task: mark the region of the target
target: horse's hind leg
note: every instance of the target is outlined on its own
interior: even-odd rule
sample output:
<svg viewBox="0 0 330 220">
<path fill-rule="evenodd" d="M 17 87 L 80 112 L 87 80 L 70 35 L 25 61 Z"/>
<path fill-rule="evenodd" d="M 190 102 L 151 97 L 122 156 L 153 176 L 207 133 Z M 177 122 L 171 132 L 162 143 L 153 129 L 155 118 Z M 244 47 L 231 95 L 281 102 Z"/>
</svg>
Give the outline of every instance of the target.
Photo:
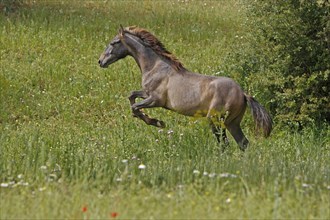
<svg viewBox="0 0 330 220">
<path fill-rule="evenodd" d="M 246 151 L 245 150 L 248 146 L 249 142 L 247 138 L 245 136 L 240 126 L 240 124 L 234 121 L 231 122 L 231 123 L 226 126 L 229 131 L 234 138 L 237 143 L 242 151 Z"/>
</svg>

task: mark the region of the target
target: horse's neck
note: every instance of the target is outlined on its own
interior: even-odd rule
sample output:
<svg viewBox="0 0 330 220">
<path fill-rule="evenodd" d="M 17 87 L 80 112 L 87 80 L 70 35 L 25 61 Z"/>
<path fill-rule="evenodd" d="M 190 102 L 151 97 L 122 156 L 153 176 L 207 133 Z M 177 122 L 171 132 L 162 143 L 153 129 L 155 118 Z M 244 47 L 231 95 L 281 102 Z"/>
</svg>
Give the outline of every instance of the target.
<svg viewBox="0 0 330 220">
<path fill-rule="evenodd" d="M 138 52 L 138 53 L 133 56 L 139 66 L 142 73 L 142 74 L 148 72 L 152 70 L 159 61 L 160 59 L 158 55 L 152 50 L 149 48 L 143 48 L 145 49 Z"/>
<path fill-rule="evenodd" d="M 135 60 L 139 67 L 143 76 L 145 77 L 149 77 L 158 73 L 162 75 L 167 72 L 174 71 L 172 67 L 168 62 L 164 61 L 164 59 L 150 48 L 146 47 L 145 47 L 139 51 L 135 54 L 131 54 L 131 55 Z"/>
<path fill-rule="evenodd" d="M 133 57 L 140 68 L 141 72 L 144 73 L 150 71 L 160 59 L 159 55 L 155 53 L 152 49 L 143 45 L 136 37 L 128 35 L 125 39 L 125 43 L 128 48 L 129 52 L 130 50 L 130 55 Z"/>
</svg>

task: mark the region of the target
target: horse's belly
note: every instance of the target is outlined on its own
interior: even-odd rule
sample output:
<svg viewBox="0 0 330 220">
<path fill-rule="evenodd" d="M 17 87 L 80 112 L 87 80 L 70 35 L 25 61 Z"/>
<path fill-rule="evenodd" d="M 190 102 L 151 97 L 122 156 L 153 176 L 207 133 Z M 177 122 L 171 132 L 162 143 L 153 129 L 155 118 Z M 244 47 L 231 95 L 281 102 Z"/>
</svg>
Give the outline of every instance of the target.
<svg viewBox="0 0 330 220">
<path fill-rule="evenodd" d="M 203 117 L 207 115 L 208 111 L 208 107 L 206 104 L 204 107 L 203 103 L 198 102 L 197 103 L 195 99 L 194 101 L 185 99 L 180 99 L 182 100 L 177 100 L 176 102 L 172 100 L 167 107 L 167 108 L 183 115 L 190 116 Z"/>
<path fill-rule="evenodd" d="M 167 107 L 172 110 L 181 114 L 189 116 L 205 116 L 207 115 L 211 100 L 214 92 L 209 85 L 210 79 L 203 77 L 200 75 L 191 75 L 193 76 L 183 78 L 185 77 L 179 76 L 170 81 L 167 93 Z"/>
</svg>

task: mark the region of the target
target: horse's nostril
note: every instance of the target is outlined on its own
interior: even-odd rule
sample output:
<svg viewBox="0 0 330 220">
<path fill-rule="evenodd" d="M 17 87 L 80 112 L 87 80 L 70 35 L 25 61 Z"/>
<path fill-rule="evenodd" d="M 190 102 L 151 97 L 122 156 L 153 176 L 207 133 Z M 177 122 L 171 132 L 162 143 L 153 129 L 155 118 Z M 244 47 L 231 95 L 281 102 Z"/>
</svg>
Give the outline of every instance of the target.
<svg viewBox="0 0 330 220">
<path fill-rule="evenodd" d="M 101 66 L 101 60 L 100 60 L 98 62 Z"/>
</svg>

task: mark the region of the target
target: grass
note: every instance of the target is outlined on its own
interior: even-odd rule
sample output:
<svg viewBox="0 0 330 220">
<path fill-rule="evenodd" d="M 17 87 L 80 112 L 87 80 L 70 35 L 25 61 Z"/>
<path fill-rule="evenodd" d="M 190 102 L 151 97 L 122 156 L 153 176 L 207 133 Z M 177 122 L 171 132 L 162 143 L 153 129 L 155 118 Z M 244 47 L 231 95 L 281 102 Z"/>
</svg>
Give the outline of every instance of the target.
<svg viewBox="0 0 330 220">
<path fill-rule="evenodd" d="M 241 153 L 231 137 L 231 147 L 222 154 L 204 119 L 189 118 L 161 109 L 148 110 L 149 114 L 165 121 L 168 127 L 162 130 L 146 126 L 142 121 L 132 118 L 127 97 L 130 91 L 140 88 L 140 74 L 133 59 L 122 60 L 105 70 L 98 67 L 97 61 L 106 44 L 111 40 L 121 23 L 125 26 L 134 24 L 151 30 L 190 70 L 210 74 L 228 75 L 243 83 L 242 78 L 235 73 L 226 72 L 226 66 L 236 64 L 221 61 L 231 52 L 231 45 L 238 43 L 238 38 L 246 29 L 240 25 L 244 17 L 244 9 L 235 1 L 192 2 L 188 1 L 145 1 L 141 2 L 109 1 L 43 1 L 28 2 L 15 11 L 0 15 L 0 84 L 1 88 L 0 113 L 0 193 L 0 219 L 32 218 L 125 219 L 146 218 L 150 219 L 187 218 L 201 219 L 238 218 L 312 218 L 325 219 L 330 217 L 329 178 L 330 163 L 329 158 L 330 143 L 329 126 L 309 128 L 299 132 L 276 127 L 270 139 L 255 138 L 251 123 L 251 117 L 246 114 L 243 127 L 251 143 L 249 150 L 245 153 Z"/>
</svg>

